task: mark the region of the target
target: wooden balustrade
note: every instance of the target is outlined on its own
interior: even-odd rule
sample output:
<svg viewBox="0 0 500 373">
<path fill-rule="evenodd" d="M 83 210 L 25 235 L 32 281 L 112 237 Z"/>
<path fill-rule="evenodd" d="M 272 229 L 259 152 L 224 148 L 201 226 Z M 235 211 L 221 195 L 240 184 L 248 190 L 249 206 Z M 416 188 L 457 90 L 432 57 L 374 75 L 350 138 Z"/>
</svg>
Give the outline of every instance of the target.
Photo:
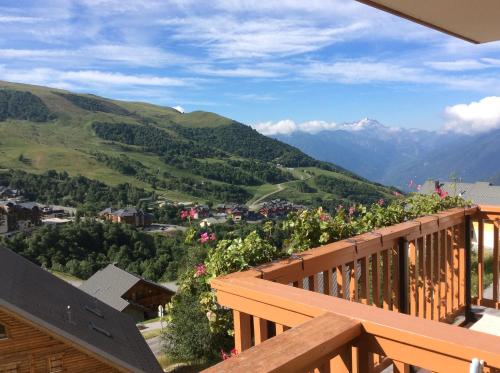
<svg viewBox="0 0 500 373">
<path fill-rule="evenodd" d="M 269 280 L 366 304 L 427 319 L 446 321 L 451 320 L 458 314 L 464 312 L 466 304 L 466 247 L 465 243 L 466 217 L 477 213 L 478 207 L 463 209 L 452 209 L 441 213 L 388 227 L 306 251 L 289 259 L 261 266 L 253 275 Z"/>
<path fill-rule="evenodd" d="M 435 372 L 464 371 L 473 357 L 484 359 L 489 367 L 500 369 L 500 338 L 462 329 L 433 321 L 450 321 L 463 312 L 469 320 L 471 303 L 499 308 L 499 229 L 500 207 L 489 206 L 450 210 L 381 229 L 303 252 L 288 259 L 266 264 L 254 269 L 217 278 L 211 282 L 220 304 L 233 310 L 235 333 L 235 346 L 238 351 L 255 350 L 251 354 L 243 353 L 247 362 L 253 361 L 268 348 L 279 352 L 279 341 L 302 357 L 296 359 L 291 356 L 273 362 L 273 366 L 264 363 L 262 371 L 284 371 L 288 359 L 293 360 L 296 371 L 327 372 L 334 368 L 341 372 L 379 372 L 392 363 L 396 371 L 407 372 L 410 365 L 419 366 Z M 326 313 L 354 319 L 362 324 L 363 333 L 340 348 L 332 348 L 320 358 L 308 351 L 318 346 L 308 344 L 297 350 L 286 336 L 292 335 L 300 341 L 315 340 L 313 336 L 303 336 L 297 326 L 306 324 Z M 486 280 L 485 227 L 486 222 L 493 222 L 492 275 L 492 298 L 487 298 L 483 288 Z M 473 221 L 478 225 L 477 265 L 473 262 L 470 237 Z M 244 371 L 239 358 L 222 366 L 216 371 Z M 472 282 L 477 283 L 477 297 L 471 297 Z M 322 323 L 311 323 L 312 330 Z M 327 354 L 330 364 L 325 364 Z"/>
<path fill-rule="evenodd" d="M 248 332 L 240 334 L 236 337 L 246 339 L 239 342 L 242 349 L 239 356 L 210 368 L 207 372 L 237 372 L 241 371 L 266 372 L 296 371 L 343 372 L 378 372 L 394 361 L 401 367 L 416 366 L 435 372 L 466 372 L 472 359 L 477 358 L 485 361 L 486 370 L 491 372 L 500 369 L 500 337 L 490 335 L 403 314 L 391 313 L 385 310 L 333 297 L 251 277 L 235 277 L 213 280 L 213 286 L 216 291 L 219 304 L 233 309 L 250 321 L 253 317 L 266 318 L 272 322 L 290 326 L 291 330 L 261 343 L 245 352 L 253 343 L 252 327 L 248 327 Z M 374 354 L 385 357 L 378 366 L 373 365 Z M 361 324 L 361 334 L 357 335 L 356 322 Z M 338 368 L 341 360 L 344 365 L 343 370 Z M 288 360 L 294 361 L 291 365 L 286 365 Z M 332 319 L 328 318 L 325 314 L 332 314 Z M 248 371 L 244 367 L 254 367 Z"/>
</svg>

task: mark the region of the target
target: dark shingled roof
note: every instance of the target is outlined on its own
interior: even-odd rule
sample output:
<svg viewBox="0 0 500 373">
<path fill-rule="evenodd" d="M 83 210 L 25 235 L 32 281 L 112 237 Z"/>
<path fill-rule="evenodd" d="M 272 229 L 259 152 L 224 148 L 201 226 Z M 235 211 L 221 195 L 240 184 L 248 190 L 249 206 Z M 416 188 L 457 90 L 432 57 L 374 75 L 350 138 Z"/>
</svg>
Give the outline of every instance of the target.
<svg viewBox="0 0 500 373">
<path fill-rule="evenodd" d="M 143 281 L 155 287 L 158 287 L 173 294 L 174 292 L 162 286 L 144 279 L 136 275 L 121 269 L 110 263 L 107 267 L 97 272 L 80 286 L 80 289 L 93 296 L 119 311 L 123 311 L 130 303 L 121 297 L 138 282 Z"/>
<path fill-rule="evenodd" d="M 471 200 L 474 204 L 493 205 L 500 205 L 500 186 L 495 186 L 488 182 L 465 183 L 461 182 L 439 181 L 442 185 L 441 189 L 446 192 L 451 196 L 461 195 L 466 200 Z M 422 186 L 419 193 L 428 194 L 435 192 L 435 181 L 431 180 L 427 180 Z"/>
<path fill-rule="evenodd" d="M 138 330 L 130 316 L 121 313 L 84 292 L 56 277 L 20 256 L 5 248 L 0 247 L 0 306 L 34 323 L 79 346 L 83 349 L 94 353 L 129 371 L 153 373 L 162 371 L 156 359 Z M 71 307 L 70 317 L 67 307 Z"/>
</svg>

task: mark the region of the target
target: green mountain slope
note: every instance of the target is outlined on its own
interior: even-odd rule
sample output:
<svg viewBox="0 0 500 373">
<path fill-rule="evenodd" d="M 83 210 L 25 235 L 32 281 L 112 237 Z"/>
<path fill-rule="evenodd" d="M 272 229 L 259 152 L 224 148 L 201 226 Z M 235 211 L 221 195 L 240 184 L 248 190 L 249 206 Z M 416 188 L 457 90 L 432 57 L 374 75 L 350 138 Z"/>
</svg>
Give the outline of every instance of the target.
<svg viewBox="0 0 500 373">
<path fill-rule="evenodd" d="M 39 174 L 48 170 L 65 171 L 70 175 L 81 175 L 113 186 L 126 183 L 174 200 L 181 200 L 254 202 L 277 197 L 303 202 L 324 200 L 372 202 L 380 198 L 390 198 L 392 192 L 383 186 L 371 183 L 333 164 L 317 161 L 291 146 L 264 136 L 247 126 L 216 114 L 198 111 L 182 114 L 174 109 L 144 103 L 115 101 L 92 95 L 76 94 L 58 89 L 4 82 L 0 82 L 0 169 L 14 169 Z"/>
</svg>

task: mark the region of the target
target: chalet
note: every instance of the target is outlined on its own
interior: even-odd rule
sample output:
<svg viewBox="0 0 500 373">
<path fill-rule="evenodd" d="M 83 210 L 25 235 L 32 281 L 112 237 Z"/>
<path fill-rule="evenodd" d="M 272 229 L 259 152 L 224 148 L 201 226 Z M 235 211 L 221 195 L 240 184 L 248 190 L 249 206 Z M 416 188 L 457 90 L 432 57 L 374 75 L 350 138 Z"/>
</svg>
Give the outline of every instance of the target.
<svg viewBox="0 0 500 373">
<path fill-rule="evenodd" d="M 214 225 L 221 224 L 225 223 L 227 220 L 225 217 L 219 218 L 213 217 L 209 217 L 200 221 L 199 225 L 203 228 L 206 228 Z"/>
<path fill-rule="evenodd" d="M 195 213 L 195 219 L 204 219 L 209 217 L 210 213 L 210 208 L 206 205 L 198 205 L 194 207 Z"/>
<path fill-rule="evenodd" d="M 152 214 L 147 213 L 137 209 L 134 207 L 128 207 L 121 209 L 108 208 L 100 212 L 99 216 L 105 220 L 115 223 L 121 223 L 128 224 L 132 225 L 136 227 L 143 227 L 152 225 L 153 218 Z"/>
<path fill-rule="evenodd" d="M 6 233 L 18 230 L 24 231 L 33 227 L 41 224 L 41 211 L 37 203 L 33 202 L 0 201 L 0 215 L 4 216 L 0 220 L 0 233 Z"/>
<path fill-rule="evenodd" d="M 248 214 L 248 210 L 247 206 L 233 203 L 229 204 L 220 204 L 216 206 L 216 210 L 218 214 L 225 214 L 229 217 L 235 221 L 240 221 Z"/>
<path fill-rule="evenodd" d="M 5 200 L 20 197 L 21 195 L 21 191 L 17 189 L 15 189 L 5 186 L 0 186 L 0 200 Z"/>
<path fill-rule="evenodd" d="M 162 372 L 161 368 L 134 323 L 132 319 L 75 287 L 56 277 L 8 249 L 0 247 L 0 271 L 1 275 L 0 288 L 0 372 L 5 373 L 38 372 L 48 373 L 61 372 L 90 372 L 94 373 L 115 372 Z"/>
<path fill-rule="evenodd" d="M 262 204 L 258 212 L 263 216 L 267 218 L 271 218 L 282 217 L 288 215 L 288 213 L 298 211 L 304 209 L 304 206 L 300 205 L 297 205 L 285 200 L 276 199 L 276 200 L 269 201 Z"/>
<path fill-rule="evenodd" d="M 118 311 L 124 313 L 131 315 L 137 322 L 156 317 L 159 304 L 163 306 L 169 302 L 174 293 L 170 290 L 162 286 L 121 269 L 112 264 L 97 272 L 81 285 L 80 289 L 93 296 Z"/>
</svg>

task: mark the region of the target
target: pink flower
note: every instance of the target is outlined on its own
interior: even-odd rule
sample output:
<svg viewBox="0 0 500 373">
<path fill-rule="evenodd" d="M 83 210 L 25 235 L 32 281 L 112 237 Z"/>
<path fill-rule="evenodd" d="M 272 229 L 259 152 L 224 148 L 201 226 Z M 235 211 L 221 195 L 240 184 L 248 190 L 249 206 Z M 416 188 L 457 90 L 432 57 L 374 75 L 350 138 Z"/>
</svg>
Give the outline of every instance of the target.
<svg viewBox="0 0 500 373">
<path fill-rule="evenodd" d="M 401 193 L 400 193 L 396 191 L 394 191 L 393 194 L 395 196 L 401 196 Z"/>
<path fill-rule="evenodd" d="M 225 352 L 221 349 L 221 356 L 222 360 L 226 360 L 232 357 L 234 357 L 238 355 L 238 350 L 237 352 L 236 348 L 232 348 L 229 354 Z"/>
<path fill-rule="evenodd" d="M 323 220 L 323 222 L 328 220 L 328 215 L 326 214 L 321 214 L 319 218 L 322 222 Z"/>
<path fill-rule="evenodd" d="M 384 206 L 385 202 L 384 199 L 379 199 L 377 203 L 379 206 Z"/>
<path fill-rule="evenodd" d="M 189 212 L 185 210 L 182 210 L 180 215 L 181 217 L 181 219 L 185 219 L 189 217 Z"/>
<path fill-rule="evenodd" d="M 422 186 L 419 184 L 417 186 L 417 191 L 420 191 Z"/>
<path fill-rule="evenodd" d="M 442 187 L 439 187 L 435 189 L 435 193 L 437 193 L 440 197 L 442 199 L 446 198 L 448 196 L 448 192 L 443 191 L 441 188 Z"/>
<path fill-rule="evenodd" d="M 200 240 L 199 238 L 200 243 L 203 243 L 201 244 L 208 242 L 210 238 L 207 232 L 205 232 L 200 235 Z"/>
<path fill-rule="evenodd" d="M 226 353 L 221 349 L 221 358 L 222 360 L 226 360 L 230 358 L 232 356 Z"/>
<path fill-rule="evenodd" d="M 210 242 L 211 241 L 215 241 L 216 239 L 216 235 L 215 233 L 211 233 L 209 237 Z"/>
<path fill-rule="evenodd" d="M 197 265 L 196 266 L 196 271 L 195 275 L 196 277 L 200 277 L 204 275 L 206 272 L 206 266 L 202 263 Z"/>
<path fill-rule="evenodd" d="M 196 209 L 192 208 L 189 210 L 189 214 L 190 218 L 194 219 L 196 215 Z"/>
<path fill-rule="evenodd" d="M 409 188 L 412 188 L 413 184 L 413 180 L 410 180 L 409 184 L 408 185 Z"/>
<path fill-rule="evenodd" d="M 349 209 L 349 215 L 352 216 L 355 212 L 356 211 L 355 206 L 351 206 Z"/>
</svg>

